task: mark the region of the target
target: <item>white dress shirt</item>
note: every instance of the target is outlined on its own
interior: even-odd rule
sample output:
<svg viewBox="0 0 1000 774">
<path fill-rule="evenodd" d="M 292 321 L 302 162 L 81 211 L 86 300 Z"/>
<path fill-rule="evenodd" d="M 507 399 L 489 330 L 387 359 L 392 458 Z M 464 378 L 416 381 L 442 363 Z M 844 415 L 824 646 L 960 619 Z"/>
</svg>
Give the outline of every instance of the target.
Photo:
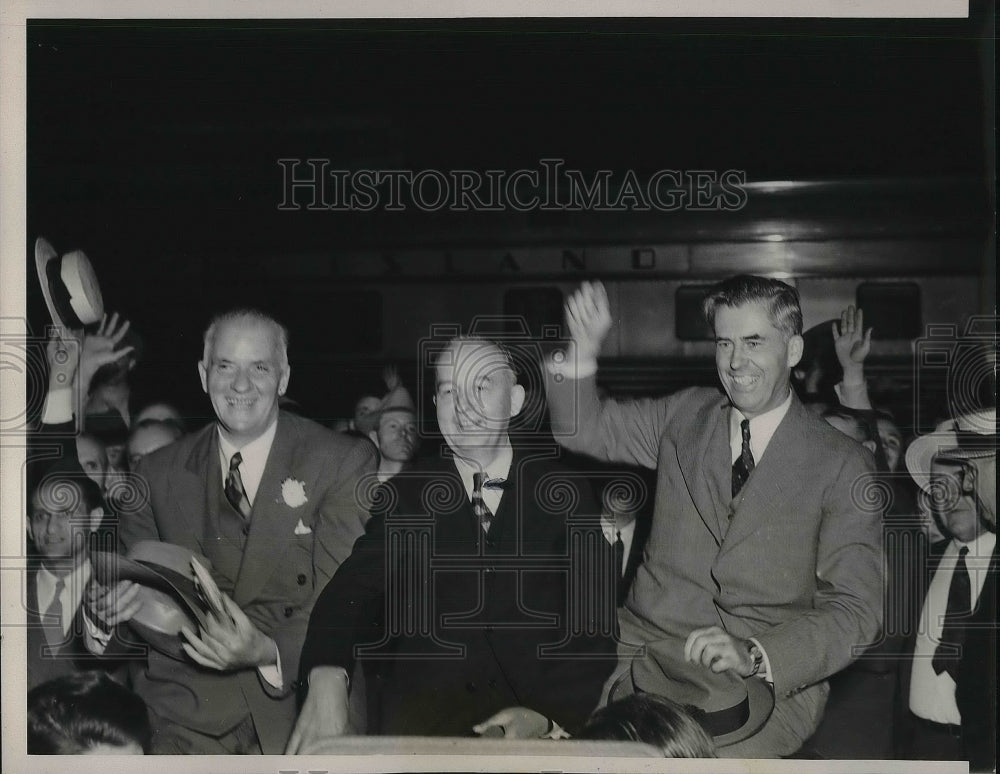
<svg viewBox="0 0 1000 774">
<path fill-rule="evenodd" d="M 82 601 L 84 592 L 91 576 L 91 563 L 86 558 L 63 577 L 64 587 L 59 595 L 62 609 L 61 629 L 64 635 L 69 633 L 73 620 Z M 52 572 L 43 563 L 36 574 L 37 612 L 44 617 L 54 600 L 58 576 Z"/>
<path fill-rule="evenodd" d="M 921 613 L 913 660 L 909 698 L 909 708 L 917 716 L 937 723 L 961 725 L 961 717 L 955 697 L 956 684 L 948 671 L 936 675 L 932 666 L 933 656 L 942 635 L 950 587 L 961 547 L 968 547 L 969 551 L 965 558 L 966 567 L 969 574 L 973 606 L 977 603 L 986 579 L 996 543 L 996 533 L 986 531 L 968 545 L 953 539 L 946 548 L 928 589 Z"/>
<path fill-rule="evenodd" d="M 242 447 L 237 447 L 227 440 L 219 428 L 219 453 L 223 488 L 229 474 L 230 460 L 237 451 L 241 454 L 242 459 L 239 469 L 240 477 L 249 502 L 252 508 L 261 481 L 271 447 L 276 434 L 277 417 L 262 435 Z M 280 656 L 280 651 L 275 647 L 276 664 L 257 667 L 261 677 L 275 688 L 280 688 L 283 684 Z"/>
<path fill-rule="evenodd" d="M 495 479 L 506 480 L 509 475 L 513 457 L 513 451 L 508 438 L 504 446 L 500 447 L 495 457 L 485 469 L 477 463 L 457 456 L 454 457 L 454 462 L 463 482 L 468 497 L 471 503 L 474 488 L 473 477 L 475 473 L 484 473 L 484 482 Z M 504 489 L 499 487 L 484 487 L 482 492 L 483 502 L 492 514 L 496 514 L 500 504 Z"/>
<path fill-rule="evenodd" d="M 755 465 L 759 465 L 767 447 L 777 428 L 787 413 L 791 405 L 792 396 L 790 388 L 788 395 L 781 405 L 749 420 L 750 442 L 751 451 L 754 458 Z M 730 412 L 730 432 L 731 464 L 735 462 L 742 454 L 742 436 L 741 423 L 746 418 L 734 405 Z"/>
<path fill-rule="evenodd" d="M 601 516 L 601 528 L 606 539 L 611 545 L 615 544 L 617 538 L 620 537 L 623 545 L 623 562 L 619 570 L 621 575 L 624 576 L 627 568 L 636 525 L 635 517 L 622 525 L 614 515 L 604 512 Z"/>
<path fill-rule="evenodd" d="M 249 443 L 241 447 L 237 447 L 227 440 L 219 429 L 219 446 L 222 482 L 224 487 L 229 474 L 230 461 L 235 452 L 240 452 L 242 459 L 239 469 L 240 477 L 249 502 L 253 505 L 263 474 L 271 447 L 276 433 L 277 419 L 275 419 L 263 434 Z"/>
</svg>

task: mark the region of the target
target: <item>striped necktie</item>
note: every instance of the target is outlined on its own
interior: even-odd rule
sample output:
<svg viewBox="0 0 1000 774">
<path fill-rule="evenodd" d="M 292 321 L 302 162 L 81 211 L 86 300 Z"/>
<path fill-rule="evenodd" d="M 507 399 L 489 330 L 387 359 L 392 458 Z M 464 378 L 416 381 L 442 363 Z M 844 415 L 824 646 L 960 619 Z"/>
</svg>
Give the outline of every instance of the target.
<svg viewBox="0 0 1000 774">
<path fill-rule="evenodd" d="M 741 453 L 733 465 L 732 470 L 732 497 L 735 498 L 739 493 L 755 467 L 755 463 L 750 445 L 749 419 L 745 419 L 741 422 L 742 440 L 742 446 Z"/>
<path fill-rule="evenodd" d="M 248 523 L 251 516 L 251 506 L 238 469 L 242 462 L 241 452 L 236 452 L 231 459 L 225 486 L 225 495 L 232 506 L 242 517 Z"/>
<path fill-rule="evenodd" d="M 484 532 L 488 532 L 493 517 L 492 513 L 486 505 L 483 498 L 483 490 L 485 474 L 478 472 L 473 474 L 473 483 L 472 504 L 474 513 L 479 520 L 481 526 Z"/>
</svg>

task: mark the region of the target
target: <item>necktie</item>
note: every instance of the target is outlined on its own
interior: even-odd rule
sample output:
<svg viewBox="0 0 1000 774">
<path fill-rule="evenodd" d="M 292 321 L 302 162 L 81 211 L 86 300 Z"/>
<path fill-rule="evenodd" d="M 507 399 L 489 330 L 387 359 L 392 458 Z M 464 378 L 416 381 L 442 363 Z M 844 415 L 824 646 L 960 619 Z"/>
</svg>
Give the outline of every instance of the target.
<svg viewBox="0 0 1000 774">
<path fill-rule="evenodd" d="M 732 496 L 736 498 L 754 468 L 755 464 L 750 445 L 749 419 L 745 419 L 741 422 L 742 440 L 741 454 L 734 463 L 732 469 Z"/>
<path fill-rule="evenodd" d="M 618 577 L 624 577 L 626 567 L 625 560 L 625 553 L 624 544 L 622 540 L 620 531 L 616 531 L 616 539 L 614 544 L 615 566 L 618 573 Z"/>
<path fill-rule="evenodd" d="M 960 650 L 965 638 L 965 631 L 962 620 L 971 612 L 972 605 L 970 580 L 965 559 L 969 548 L 963 547 L 960 551 L 950 584 L 944 625 L 940 640 L 932 660 L 932 666 L 936 675 L 946 671 L 957 681 L 961 655 L 955 653 Z"/>
<path fill-rule="evenodd" d="M 243 517 L 244 521 L 250 521 L 251 507 L 239 471 L 239 467 L 242 462 L 241 453 L 236 452 L 231 459 L 225 486 L 225 494 L 228 500 L 235 510 Z"/>
<path fill-rule="evenodd" d="M 473 473 L 473 487 L 472 502 L 473 510 L 479 521 L 484 532 L 488 532 L 493 515 L 483 500 L 483 489 L 485 476 L 482 472 Z M 492 484 L 495 482 L 491 481 L 487 484 Z"/>
<path fill-rule="evenodd" d="M 61 596 L 65 588 L 65 580 L 60 576 L 56 581 L 54 597 L 45 613 L 44 628 L 46 639 L 49 645 L 54 648 L 62 644 L 65 639 L 63 628 L 63 607 Z"/>
</svg>

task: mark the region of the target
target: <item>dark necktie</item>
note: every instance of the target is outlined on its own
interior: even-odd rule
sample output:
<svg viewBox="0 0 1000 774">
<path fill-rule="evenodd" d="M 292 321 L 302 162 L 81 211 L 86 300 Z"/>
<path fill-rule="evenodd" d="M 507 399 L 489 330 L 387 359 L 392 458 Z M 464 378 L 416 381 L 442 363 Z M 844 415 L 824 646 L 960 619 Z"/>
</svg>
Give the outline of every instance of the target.
<svg viewBox="0 0 1000 774">
<path fill-rule="evenodd" d="M 472 504 L 474 513 L 477 517 L 484 532 L 488 532 L 492 520 L 493 514 L 486 505 L 483 499 L 483 491 L 485 475 L 481 472 L 473 473 L 473 485 Z M 486 485 L 493 485 L 495 481 L 489 481 Z"/>
<path fill-rule="evenodd" d="M 621 537 L 621 532 L 616 530 L 616 539 L 614 544 L 615 566 L 619 578 L 624 576 L 626 567 L 625 564 L 625 551 L 624 544 Z"/>
<path fill-rule="evenodd" d="M 750 445 L 749 419 L 745 419 L 741 422 L 742 440 L 741 454 L 734 463 L 732 469 L 732 496 L 735 498 L 741 490 L 754 468 L 755 464 Z"/>
<path fill-rule="evenodd" d="M 251 514 L 251 506 L 243 484 L 239 469 L 242 459 L 241 453 L 236 452 L 231 459 L 225 486 L 225 494 L 229 502 L 245 521 L 249 521 Z"/>
<path fill-rule="evenodd" d="M 932 665 L 936 675 L 947 671 L 957 683 L 961 656 L 960 651 L 965 639 L 964 619 L 968 617 L 972 607 L 971 586 L 965 558 L 969 548 L 963 547 L 960 551 L 950 584 L 944 625 L 940 640 L 932 660 Z"/>
<path fill-rule="evenodd" d="M 65 639 L 63 628 L 63 607 L 61 596 L 65 588 L 65 579 L 58 576 L 56 583 L 54 596 L 45 613 L 44 628 L 46 639 L 49 645 L 54 648 L 62 644 Z"/>
</svg>

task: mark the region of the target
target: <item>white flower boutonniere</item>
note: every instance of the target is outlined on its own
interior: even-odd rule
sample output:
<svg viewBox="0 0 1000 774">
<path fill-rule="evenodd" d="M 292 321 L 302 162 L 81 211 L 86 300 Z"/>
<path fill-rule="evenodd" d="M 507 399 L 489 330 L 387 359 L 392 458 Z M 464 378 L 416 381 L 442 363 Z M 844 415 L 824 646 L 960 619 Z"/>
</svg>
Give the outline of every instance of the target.
<svg viewBox="0 0 1000 774">
<path fill-rule="evenodd" d="M 282 482 L 281 487 L 282 498 L 287 505 L 293 508 L 300 507 L 308 501 L 305 491 L 304 482 L 293 478 L 287 478 Z"/>
</svg>

